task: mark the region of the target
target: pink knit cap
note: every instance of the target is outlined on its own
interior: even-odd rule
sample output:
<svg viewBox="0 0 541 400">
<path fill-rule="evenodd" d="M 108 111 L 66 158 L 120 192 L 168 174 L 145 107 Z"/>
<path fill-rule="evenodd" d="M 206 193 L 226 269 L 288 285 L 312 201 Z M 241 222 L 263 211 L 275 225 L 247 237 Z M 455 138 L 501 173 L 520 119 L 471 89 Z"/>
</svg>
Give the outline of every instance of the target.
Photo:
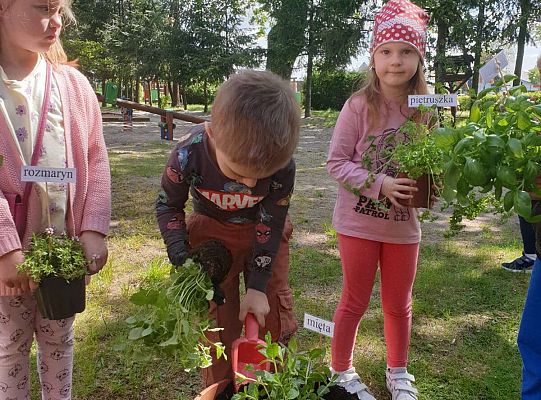
<svg viewBox="0 0 541 400">
<path fill-rule="evenodd" d="M 375 17 L 373 36 L 370 52 L 371 55 L 380 45 L 390 42 L 405 42 L 411 45 L 418 51 L 422 58 L 424 58 L 426 46 L 426 40 L 427 36 L 426 31 L 430 16 L 421 8 L 407 0 L 391 0 L 386 3 Z"/>
</svg>

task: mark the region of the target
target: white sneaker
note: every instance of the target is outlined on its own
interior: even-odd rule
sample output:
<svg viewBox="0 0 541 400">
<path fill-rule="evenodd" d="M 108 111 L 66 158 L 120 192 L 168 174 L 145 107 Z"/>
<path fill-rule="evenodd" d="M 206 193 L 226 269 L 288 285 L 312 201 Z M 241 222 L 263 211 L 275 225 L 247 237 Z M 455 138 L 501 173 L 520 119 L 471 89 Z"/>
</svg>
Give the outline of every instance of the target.
<svg viewBox="0 0 541 400">
<path fill-rule="evenodd" d="M 387 368 L 386 373 L 386 384 L 387 388 L 391 394 L 393 400 L 417 400 L 417 389 L 412 384 L 415 380 L 414 376 L 408 373 L 406 368 Z"/>
<path fill-rule="evenodd" d="M 361 380 L 359 376 L 355 371 L 354 366 L 346 371 L 338 372 L 330 368 L 332 374 L 337 376 L 335 380 L 336 384 L 341 387 L 345 389 L 348 393 L 357 395 L 358 399 L 363 400 L 376 400 L 368 390 L 368 388 Z"/>
</svg>

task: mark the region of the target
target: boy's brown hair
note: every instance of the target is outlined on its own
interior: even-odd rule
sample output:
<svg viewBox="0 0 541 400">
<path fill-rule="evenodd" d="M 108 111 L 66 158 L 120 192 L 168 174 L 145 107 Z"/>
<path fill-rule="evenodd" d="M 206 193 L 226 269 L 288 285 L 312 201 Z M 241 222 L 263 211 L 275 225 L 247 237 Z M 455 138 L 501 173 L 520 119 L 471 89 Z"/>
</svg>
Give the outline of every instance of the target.
<svg viewBox="0 0 541 400">
<path fill-rule="evenodd" d="M 222 84 L 217 93 L 212 108 L 212 128 L 215 145 L 235 163 L 253 167 L 254 171 L 260 174 L 267 173 L 271 174 L 283 167 L 289 162 L 298 144 L 300 124 L 300 109 L 289 83 L 271 72 L 246 70 L 232 76 Z"/>
</svg>

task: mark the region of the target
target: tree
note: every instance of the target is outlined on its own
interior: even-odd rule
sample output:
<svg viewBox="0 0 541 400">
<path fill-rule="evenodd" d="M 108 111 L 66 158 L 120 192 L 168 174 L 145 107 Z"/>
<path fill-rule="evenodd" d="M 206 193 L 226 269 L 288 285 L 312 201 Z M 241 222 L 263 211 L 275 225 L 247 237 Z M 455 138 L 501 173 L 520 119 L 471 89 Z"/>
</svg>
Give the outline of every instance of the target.
<svg viewBox="0 0 541 400">
<path fill-rule="evenodd" d="M 537 85 L 541 82 L 539 80 L 540 78 L 540 73 L 538 68 L 536 67 L 533 68 L 529 70 L 528 71 L 528 79 L 532 84 Z"/>
</svg>

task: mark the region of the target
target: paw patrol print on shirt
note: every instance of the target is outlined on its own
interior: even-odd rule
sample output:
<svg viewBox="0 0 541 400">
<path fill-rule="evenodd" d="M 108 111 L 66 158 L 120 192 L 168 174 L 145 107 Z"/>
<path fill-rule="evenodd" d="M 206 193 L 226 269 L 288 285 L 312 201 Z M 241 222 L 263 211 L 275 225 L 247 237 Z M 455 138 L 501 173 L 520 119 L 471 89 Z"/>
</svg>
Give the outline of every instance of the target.
<svg viewBox="0 0 541 400">
<path fill-rule="evenodd" d="M 360 196 L 358 202 L 353 209 L 357 213 L 366 215 L 371 216 L 375 218 L 389 220 L 389 212 L 379 207 L 378 204 L 371 199 L 365 196 Z M 391 204 L 389 200 L 385 199 L 385 206 L 388 210 Z"/>
<path fill-rule="evenodd" d="M 0 391 L 1 391 L 5 393 L 9 388 L 8 384 L 4 382 L 0 382 Z"/>
</svg>

